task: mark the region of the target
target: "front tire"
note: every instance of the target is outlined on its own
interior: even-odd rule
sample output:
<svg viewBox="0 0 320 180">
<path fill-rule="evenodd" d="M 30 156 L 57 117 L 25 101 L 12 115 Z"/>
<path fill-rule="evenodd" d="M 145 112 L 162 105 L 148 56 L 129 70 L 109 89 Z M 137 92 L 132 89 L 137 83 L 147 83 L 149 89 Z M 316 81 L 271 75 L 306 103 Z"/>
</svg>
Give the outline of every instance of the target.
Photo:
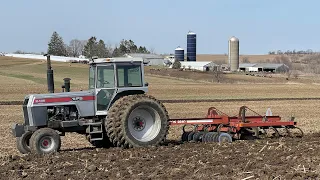
<svg viewBox="0 0 320 180">
<path fill-rule="evenodd" d="M 16 141 L 17 140 L 16 144 L 17 142 L 17 149 L 18 149 L 20 153 L 25 154 L 29 153 L 31 151 L 30 148 L 29 144 L 31 136 L 32 136 L 32 132 L 28 131 L 24 133 L 21 137 L 17 137 Z"/>
<path fill-rule="evenodd" d="M 131 95 L 123 97 L 116 101 L 110 109 L 108 116 L 105 123 L 106 125 L 106 130 L 111 142 L 116 146 L 121 147 L 138 147 L 153 146 L 158 145 L 164 142 L 168 133 L 169 124 L 168 121 L 168 113 L 162 103 L 154 98 L 154 97 L 143 94 L 144 95 Z"/>
<path fill-rule="evenodd" d="M 48 154 L 50 153 L 59 151 L 61 146 L 61 140 L 60 136 L 55 130 L 48 128 L 41 128 L 34 132 L 30 140 L 30 148 L 32 153 L 37 154 Z"/>
</svg>

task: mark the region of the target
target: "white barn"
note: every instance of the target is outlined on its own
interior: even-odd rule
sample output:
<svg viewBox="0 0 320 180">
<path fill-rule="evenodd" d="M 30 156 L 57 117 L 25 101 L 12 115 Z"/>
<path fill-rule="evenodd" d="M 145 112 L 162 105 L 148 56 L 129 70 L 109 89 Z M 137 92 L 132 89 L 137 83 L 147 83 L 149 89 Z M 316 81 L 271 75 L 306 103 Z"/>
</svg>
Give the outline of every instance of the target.
<svg viewBox="0 0 320 180">
<path fill-rule="evenodd" d="M 251 72 L 271 72 L 276 73 L 285 72 L 289 71 L 289 67 L 288 66 L 284 64 L 266 63 L 242 63 L 244 64 L 240 64 L 239 67 L 240 71 Z"/>
<path fill-rule="evenodd" d="M 208 71 L 215 67 L 218 67 L 218 65 L 213 62 L 205 61 L 201 62 L 193 61 L 180 61 L 181 65 L 182 70 L 183 69 L 186 69 L 202 71 Z"/>
</svg>

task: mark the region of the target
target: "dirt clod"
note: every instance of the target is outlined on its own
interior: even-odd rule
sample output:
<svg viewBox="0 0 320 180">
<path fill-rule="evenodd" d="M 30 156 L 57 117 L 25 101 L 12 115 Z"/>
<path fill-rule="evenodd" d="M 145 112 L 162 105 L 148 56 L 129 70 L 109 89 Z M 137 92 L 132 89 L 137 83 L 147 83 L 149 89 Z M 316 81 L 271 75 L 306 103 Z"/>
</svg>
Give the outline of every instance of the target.
<svg viewBox="0 0 320 180">
<path fill-rule="evenodd" d="M 91 166 L 87 166 L 89 167 L 87 168 L 89 171 L 90 172 L 96 171 L 98 169 L 97 166 L 93 165 L 89 165 Z"/>
</svg>

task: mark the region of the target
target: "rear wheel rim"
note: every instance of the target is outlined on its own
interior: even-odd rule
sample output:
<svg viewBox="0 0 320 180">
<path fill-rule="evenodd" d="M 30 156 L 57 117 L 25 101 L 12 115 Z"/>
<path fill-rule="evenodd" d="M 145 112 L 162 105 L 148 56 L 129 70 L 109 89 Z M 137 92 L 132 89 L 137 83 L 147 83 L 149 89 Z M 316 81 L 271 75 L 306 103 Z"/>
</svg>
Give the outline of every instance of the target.
<svg viewBox="0 0 320 180">
<path fill-rule="evenodd" d="M 157 137 L 161 129 L 161 121 L 159 113 L 153 108 L 149 106 L 141 106 L 134 109 L 129 116 L 128 121 L 128 128 L 129 132 L 133 138 L 141 142 L 147 142 L 151 141 Z"/>
<path fill-rule="evenodd" d="M 49 136 L 46 136 L 42 137 L 39 141 L 39 149 L 43 152 L 50 152 L 54 149 L 55 145 L 55 142 L 53 138 Z"/>
</svg>

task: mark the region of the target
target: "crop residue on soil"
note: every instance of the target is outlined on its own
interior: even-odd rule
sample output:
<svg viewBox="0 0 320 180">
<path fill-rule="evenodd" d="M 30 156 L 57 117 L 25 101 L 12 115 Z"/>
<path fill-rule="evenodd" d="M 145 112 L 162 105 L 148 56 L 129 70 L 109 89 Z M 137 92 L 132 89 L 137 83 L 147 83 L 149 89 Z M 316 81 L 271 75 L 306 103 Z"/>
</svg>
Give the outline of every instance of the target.
<svg viewBox="0 0 320 180">
<path fill-rule="evenodd" d="M 22 178 L 31 179 L 38 179 L 42 178 L 49 179 L 117 179 L 183 179 L 241 179 L 245 178 L 252 179 L 303 179 L 307 178 L 314 179 L 319 178 L 320 168 L 319 162 L 320 158 L 320 135 L 317 134 L 295 139 L 290 138 L 257 140 L 253 141 L 236 141 L 231 144 L 203 143 L 190 143 L 180 144 L 174 143 L 158 147 L 123 149 L 120 148 L 68 150 L 49 155 L 41 156 L 30 155 L 22 156 L 9 156 L 2 159 L 0 169 L 1 179 L 18 179 Z"/>
</svg>

